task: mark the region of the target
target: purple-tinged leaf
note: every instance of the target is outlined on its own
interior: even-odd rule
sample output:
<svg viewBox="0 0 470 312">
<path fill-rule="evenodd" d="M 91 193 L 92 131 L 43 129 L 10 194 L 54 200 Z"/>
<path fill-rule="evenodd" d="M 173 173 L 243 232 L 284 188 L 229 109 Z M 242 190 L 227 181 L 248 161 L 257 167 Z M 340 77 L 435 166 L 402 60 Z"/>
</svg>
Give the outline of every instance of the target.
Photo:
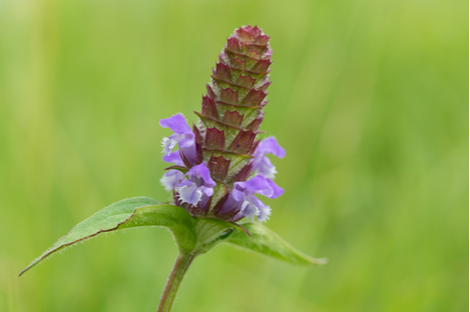
<svg viewBox="0 0 470 312">
<path fill-rule="evenodd" d="M 259 127 L 263 120 L 263 117 L 259 117 L 254 120 L 247 126 L 247 130 L 251 130 L 256 132 L 257 131 L 259 130 Z"/>
<path fill-rule="evenodd" d="M 257 133 L 254 132 L 250 130 L 246 131 L 243 130 L 239 132 L 239 133 L 230 145 L 229 150 L 232 151 L 241 153 L 245 153 L 249 151 L 252 145 Z"/>
<path fill-rule="evenodd" d="M 221 89 L 220 94 L 220 100 L 225 103 L 238 105 L 238 92 L 231 89 L 232 88 L 227 88 L 225 89 Z"/>
<path fill-rule="evenodd" d="M 243 99 L 240 104 L 242 105 L 255 106 L 259 106 L 263 100 L 267 95 L 267 93 L 266 93 L 261 90 L 256 90 L 252 89 Z"/>
<path fill-rule="evenodd" d="M 254 85 L 256 81 L 257 80 L 249 76 L 244 76 L 240 75 L 238 78 L 236 83 L 246 88 L 250 88 L 251 89 Z"/>
<path fill-rule="evenodd" d="M 227 110 L 224 115 L 223 120 L 223 122 L 229 125 L 231 125 L 235 127 L 240 127 L 241 124 L 243 120 L 243 115 L 241 115 L 236 111 L 231 111 Z"/>
<path fill-rule="evenodd" d="M 268 87 L 270 86 L 272 82 L 268 81 L 267 81 L 260 83 L 258 87 L 257 86 L 257 90 L 261 90 L 262 91 L 267 92 Z"/>
<path fill-rule="evenodd" d="M 257 44 L 253 43 L 255 44 L 247 44 L 248 49 L 255 51 L 259 54 L 264 54 L 268 49 L 267 45 L 261 45 Z"/>
<path fill-rule="evenodd" d="M 223 181 L 227 176 L 231 160 L 224 159 L 226 158 L 222 156 L 217 156 L 211 155 L 211 157 L 208 162 L 208 167 L 211 173 L 214 178 L 215 179 Z"/>
<path fill-rule="evenodd" d="M 268 42 L 270 38 L 268 37 L 270 36 L 264 35 L 260 35 L 262 36 L 259 36 L 254 40 L 254 44 L 262 45 L 266 45 Z"/>
<path fill-rule="evenodd" d="M 242 167 L 242 168 L 237 174 L 230 178 L 231 181 L 236 182 L 241 181 L 245 181 L 248 179 L 252 172 L 252 166 L 251 162 Z"/>
<path fill-rule="evenodd" d="M 251 70 L 255 72 L 262 73 L 266 73 L 269 68 L 271 64 L 271 61 L 268 59 L 264 60 L 260 60 L 255 64 Z"/>
<path fill-rule="evenodd" d="M 253 50 L 249 48 L 247 48 L 244 54 L 248 57 L 248 60 L 250 60 L 250 59 L 255 61 L 257 62 L 252 62 L 251 68 L 254 64 L 256 64 L 261 58 L 262 60 L 263 54 L 261 53 L 259 53 L 255 50 Z"/>
<path fill-rule="evenodd" d="M 221 63 L 217 63 L 216 65 L 216 69 L 214 71 L 213 75 L 218 78 L 224 80 L 228 81 L 232 81 L 232 77 L 231 75 L 229 66 L 225 65 Z"/>
<path fill-rule="evenodd" d="M 245 70 L 247 68 L 246 63 L 247 62 L 239 58 L 234 58 L 230 60 L 231 64 L 232 67 L 236 69 L 243 70 Z"/>
<path fill-rule="evenodd" d="M 216 128 L 208 128 L 206 132 L 206 135 L 205 146 L 210 149 L 224 149 L 225 147 L 225 138 L 224 131 L 221 131 Z"/>
<path fill-rule="evenodd" d="M 244 42 L 253 42 L 257 34 L 250 31 L 252 30 L 247 28 L 248 27 L 244 27 L 236 30 L 236 35 Z"/>
<path fill-rule="evenodd" d="M 206 86 L 207 94 L 211 99 L 216 99 L 217 97 L 211 86 L 207 84 Z"/>
<path fill-rule="evenodd" d="M 226 48 L 233 52 L 238 53 L 242 52 L 241 49 L 240 41 L 236 38 L 234 37 L 228 38 Z"/>
<path fill-rule="evenodd" d="M 215 102 L 212 98 L 206 95 L 206 96 L 203 97 L 202 104 L 202 112 L 203 114 L 212 118 L 218 118 L 218 114 Z"/>
<path fill-rule="evenodd" d="M 249 152 L 250 155 L 255 153 L 256 150 L 258 146 L 261 141 L 262 140 L 255 140 L 253 143 Z"/>
</svg>

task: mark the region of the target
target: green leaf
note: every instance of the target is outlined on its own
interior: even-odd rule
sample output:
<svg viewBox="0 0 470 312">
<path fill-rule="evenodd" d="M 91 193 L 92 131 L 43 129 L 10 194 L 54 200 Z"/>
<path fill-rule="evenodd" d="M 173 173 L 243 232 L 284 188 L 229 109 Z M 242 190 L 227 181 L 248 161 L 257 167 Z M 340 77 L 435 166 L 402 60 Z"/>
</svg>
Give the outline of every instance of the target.
<svg viewBox="0 0 470 312">
<path fill-rule="evenodd" d="M 235 223 L 231 222 L 227 222 L 222 220 L 210 218 L 195 218 L 195 227 L 197 238 L 197 244 L 195 250 L 198 253 L 204 253 L 208 251 L 213 247 L 219 242 L 227 237 L 226 235 L 230 233 L 234 229 L 246 236 L 251 235 L 248 231 L 241 226 Z"/>
<path fill-rule="evenodd" d="M 168 167 L 163 170 L 177 170 L 183 173 L 184 174 L 185 174 L 189 171 L 188 170 L 187 168 L 183 166 L 182 166 L 175 165 Z"/>
<path fill-rule="evenodd" d="M 234 232 L 223 241 L 243 248 L 276 258 L 285 261 L 295 264 L 324 264 L 327 262 L 327 258 L 318 259 L 312 258 L 297 250 L 268 228 L 257 222 L 249 222 L 240 224 L 251 233 L 251 237 L 239 232 Z"/>
<path fill-rule="evenodd" d="M 119 201 L 103 209 L 87 219 L 78 224 L 65 236 L 60 239 L 49 249 L 36 259 L 20 273 L 20 277 L 25 272 L 35 266 L 54 253 L 66 247 L 95 236 L 101 233 L 138 227 L 151 226 L 163 226 L 170 229 L 182 253 L 188 253 L 192 251 L 196 244 L 196 237 L 193 219 L 187 211 L 180 207 L 166 204 L 161 204 L 153 199 L 146 197 L 136 197 Z"/>
</svg>

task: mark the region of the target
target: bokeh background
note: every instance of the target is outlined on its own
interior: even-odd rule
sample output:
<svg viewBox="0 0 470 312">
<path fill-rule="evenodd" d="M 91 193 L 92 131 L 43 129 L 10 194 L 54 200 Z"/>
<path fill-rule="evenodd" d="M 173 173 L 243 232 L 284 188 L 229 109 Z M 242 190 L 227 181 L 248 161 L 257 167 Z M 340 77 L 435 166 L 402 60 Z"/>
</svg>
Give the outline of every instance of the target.
<svg viewBox="0 0 470 312">
<path fill-rule="evenodd" d="M 164 201 L 169 197 L 158 184 L 165 165 L 161 160 L 160 139 L 170 132 L 159 127 L 157 121 L 181 111 L 193 122 L 212 69 L 226 40 L 236 27 L 247 24 L 258 25 L 272 38 L 273 60 L 269 98 L 263 128 L 287 149 L 287 158 L 273 160 L 279 172 L 276 182 L 286 190 L 285 195 L 269 202 L 274 212 L 267 225 L 298 248 L 313 256 L 330 258 L 329 265 L 311 268 L 294 266 L 223 245 L 196 260 L 182 286 L 173 311 L 283 311 L 327 312 L 346 311 L 468 311 L 468 5 L 465 1 L 375 0 L 234 1 L 206 0 L 2 0 L 0 10 L 0 310 L 10 312 L 154 311 L 178 250 L 166 230 L 152 228 L 99 237 L 71 249 L 18 278 L 19 271 L 77 223 L 102 208 L 123 198 L 144 195 Z"/>
</svg>

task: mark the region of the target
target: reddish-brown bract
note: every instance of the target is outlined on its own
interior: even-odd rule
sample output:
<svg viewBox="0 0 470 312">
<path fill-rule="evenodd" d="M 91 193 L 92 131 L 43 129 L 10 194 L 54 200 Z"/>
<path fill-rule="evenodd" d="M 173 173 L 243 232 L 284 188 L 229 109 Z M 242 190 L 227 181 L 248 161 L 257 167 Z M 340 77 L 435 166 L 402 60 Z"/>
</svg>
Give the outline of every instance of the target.
<svg viewBox="0 0 470 312">
<path fill-rule="evenodd" d="M 270 84 L 268 75 L 271 62 L 271 51 L 268 43 L 269 39 L 258 27 L 245 26 L 237 29 L 227 42 L 211 75 L 212 79 L 211 84 L 207 86 L 207 92 L 202 101 L 202 112 L 197 114 L 201 119 L 199 130 L 204 138 L 201 142 L 201 148 L 203 152 L 203 159 L 207 162 L 212 175 L 220 182 L 230 187 L 234 182 L 246 180 L 250 174 L 249 165 L 256 147 L 259 142 L 256 138 L 263 118 L 263 109 L 266 104 L 267 88 Z"/>
<path fill-rule="evenodd" d="M 201 112 L 195 112 L 199 117 L 201 121 L 198 125 L 193 127 L 197 157 L 196 163 L 191 163 L 185 158 L 184 153 L 180 153 L 185 166 L 177 169 L 181 169 L 185 172 L 195 166 L 204 162 L 217 185 L 214 189 L 214 195 L 207 200 L 199 202 L 194 206 L 181 200 L 178 190 L 174 191 L 175 204 L 188 210 L 193 216 L 214 215 L 222 219 L 234 221 L 243 217 L 237 214 L 239 209 L 234 209 L 220 213 L 221 208 L 231 192 L 234 183 L 246 181 L 252 173 L 252 165 L 253 155 L 260 141 L 256 138 L 263 118 L 263 109 L 267 103 L 267 89 L 270 85 L 269 76 L 269 67 L 271 63 L 271 51 L 268 43 L 269 39 L 258 27 L 245 26 L 237 29 L 229 39 L 219 57 L 219 61 L 212 70 L 211 83 L 207 85 L 207 93 L 202 99 L 202 107 Z"/>
</svg>

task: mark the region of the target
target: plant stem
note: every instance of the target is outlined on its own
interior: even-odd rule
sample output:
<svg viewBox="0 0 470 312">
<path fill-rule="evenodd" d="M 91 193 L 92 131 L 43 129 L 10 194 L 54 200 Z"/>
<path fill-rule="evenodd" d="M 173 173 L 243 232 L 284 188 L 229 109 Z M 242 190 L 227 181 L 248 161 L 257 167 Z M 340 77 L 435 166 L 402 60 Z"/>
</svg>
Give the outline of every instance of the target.
<svg viewBox="0 0 470 312">
<path fill-rule="evenodd" d="M 163 291 L 160 302 L 158 307 L 157 312 L 170 312 L 178 290 L 181 283 L 187 270 L 194 259 L 198 255 L 193 253 L 185 254 L 179 253 L 167 282 Z"/>
</svg>

